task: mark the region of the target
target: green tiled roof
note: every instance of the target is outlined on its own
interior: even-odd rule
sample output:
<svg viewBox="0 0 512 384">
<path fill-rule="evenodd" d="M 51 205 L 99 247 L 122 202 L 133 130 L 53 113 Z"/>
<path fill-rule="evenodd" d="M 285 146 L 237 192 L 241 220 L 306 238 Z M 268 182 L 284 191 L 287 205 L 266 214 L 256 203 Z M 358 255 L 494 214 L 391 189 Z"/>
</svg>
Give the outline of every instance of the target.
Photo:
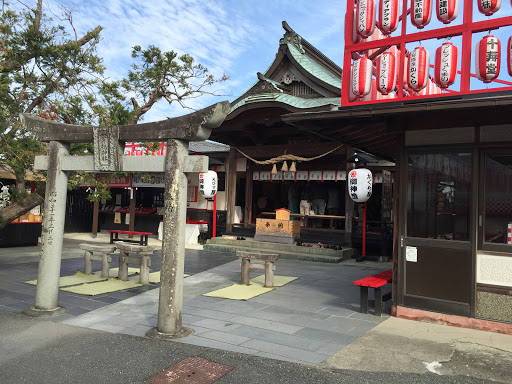
<svg viewBox="0 0 512 384">
<path fill-rule="evenodd" d="M 334 107 L 340 106 L 340 97 L 330 98 L 321 98 L 307 99 L 282 93 L 266 93 L 262 94 L 254 94 L 247 97 L 232 105 L 230 113 L 244 105 L 255 103 L 269 102 L 282 103 L 294 108 L 301 109 L 307 109 L 330 105 Z"/>
<path fill-rule="evenodd" d="M 341 78 L 339 78 L 315 61 L 305 54 L 304 54 L 297 49 L 293 43 L 287 43 L 288 48 L 293 57 L 297 62 L 300 65 L 308 72 L 319 79 L 326 83 L 341 89 Z"/>
</svg>

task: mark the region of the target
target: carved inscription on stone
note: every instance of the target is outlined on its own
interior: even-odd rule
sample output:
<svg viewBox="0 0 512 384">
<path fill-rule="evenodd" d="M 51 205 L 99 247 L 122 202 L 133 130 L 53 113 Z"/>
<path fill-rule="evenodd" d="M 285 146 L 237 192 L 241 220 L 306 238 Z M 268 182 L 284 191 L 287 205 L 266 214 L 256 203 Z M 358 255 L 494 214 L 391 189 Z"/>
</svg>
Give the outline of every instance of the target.
<svg viewBox="0 0 512 384">
<path fill-rule="evenodd" d="M 46 205 L 45 210 L 45 216 L 47 216 L 45 219 L 43 231 L 43 236 L 41 236 L 41 245 L 47 244 L 52 245 L 54 238 L 54 234 L 55 220 L 56 222 L 55 215 L 55 205 L 57 201 L 57 192 L 49 192 L 49 196 L 46 198 L 45 205 Z"/>
<path fill-rule="evenodd" d="M 93 133 L 94 145 L 94 150 L 95 170 L 104 171 L 120 171 L 119 153 L 120 149 L 119 142 L 119 127 L 94 127 Z"/>
</svg>

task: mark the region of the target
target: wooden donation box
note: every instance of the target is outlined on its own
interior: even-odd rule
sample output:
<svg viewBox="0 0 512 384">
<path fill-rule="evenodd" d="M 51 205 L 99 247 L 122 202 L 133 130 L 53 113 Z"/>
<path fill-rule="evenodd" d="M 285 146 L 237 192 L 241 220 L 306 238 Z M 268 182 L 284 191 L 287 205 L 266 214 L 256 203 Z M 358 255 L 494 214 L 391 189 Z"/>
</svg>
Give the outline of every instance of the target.
<svg viewBox="0 0 512 384">
<path fill-rule="evenodd" d="M 256 231 L 254 239 L 258 241 L 262 241 L 280 243 L 291 244 L 295 243 L 295 239 L 300 237 L 300 221 L 290 221 L 290 211 L 284 208 L 276 210 L 276 219 L 256 218 Z"/>
</svg>

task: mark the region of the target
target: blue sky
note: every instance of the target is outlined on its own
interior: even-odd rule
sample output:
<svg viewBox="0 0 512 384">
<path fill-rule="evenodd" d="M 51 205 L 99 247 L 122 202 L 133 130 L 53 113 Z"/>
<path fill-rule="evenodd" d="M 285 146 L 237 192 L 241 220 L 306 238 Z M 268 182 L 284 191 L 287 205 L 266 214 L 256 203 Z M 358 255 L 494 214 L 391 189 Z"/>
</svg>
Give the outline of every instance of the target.
<svg viewBox="0 0 512 384">
<path fill-rule="evenodd" d="M 226 85 L 225 97 L 202 97 L 190 104 L 195 108 L 201 108 L 226 99 L 232 101 L 245 92 L 257 80 L 256 73 L 265 71 L 272 62 L 278 49 L 280 38 L 285 34 L 281 24 L 284 19 L 298 33 L 341 67 L 343 59 L 343 24 L 345 12 L 345 1 L 309 0 L 214 0 L 181 0 L 153 1 L 113 0 L 61 0 L 60 2 L 73 10 L 73 22 L 79 34 L 100 25 L 104 28 L 101 34 L 103 39 L 98 48 L 99 54 L 104 60 L 108 77 L 114 80 L 126 76 L 131 60 L 131 46 L 138 45 L 144 47 L 155 45 L 166 51 L 170 50 L 191 55 L 218 77 L 225 74 L 231 78 Z M 177 107 L 171 109 L 166 101 L 161 101 L 147 115 L 144 121 L 154 121 L 191 112 Z M 58 3 L 50 0 L 51 9 L 56 15 L 60 14 Z"/>
</svg>

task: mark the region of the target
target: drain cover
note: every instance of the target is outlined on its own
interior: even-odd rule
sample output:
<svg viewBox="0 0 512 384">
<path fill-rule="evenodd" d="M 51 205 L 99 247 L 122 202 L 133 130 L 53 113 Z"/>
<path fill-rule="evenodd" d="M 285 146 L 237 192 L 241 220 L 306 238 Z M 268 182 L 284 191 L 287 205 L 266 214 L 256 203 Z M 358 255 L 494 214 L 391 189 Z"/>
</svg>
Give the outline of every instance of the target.
<svg viewBox="0 0 512 384">
<path fill-rule="evenodd" d="M 166 384 L 170 383 L 181 384 L 208 384 L 213 383 L 221 377 L 231 371 L 233 367 L 212 362 L 204 359 L 189 357 L 174 365 L 154 376 L 146 380 L 149 384 Z"/>
</svg>

